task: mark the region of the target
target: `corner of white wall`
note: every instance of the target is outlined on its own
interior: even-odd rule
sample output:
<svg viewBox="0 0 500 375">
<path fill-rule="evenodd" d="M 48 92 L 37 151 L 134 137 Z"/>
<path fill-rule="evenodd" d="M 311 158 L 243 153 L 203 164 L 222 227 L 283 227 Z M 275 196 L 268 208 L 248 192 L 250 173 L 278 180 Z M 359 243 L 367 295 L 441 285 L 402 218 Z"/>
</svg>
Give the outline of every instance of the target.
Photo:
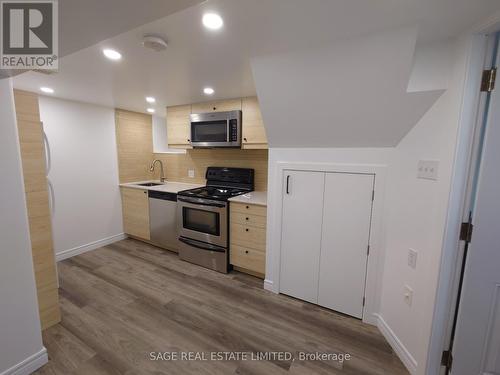
<svg viewBox="0 0 500 375">
<path fill-rule="evenodd" d="M 12 84 L 10 79 L 0 79 L 0 169 L 3 175 L 2 186 L 2 193 L 0 197 L 0 270 L 0 298 L 2 302 L 0 318 L 0 375 L 25 375 L 29 374 L 46 363 L 48 359 L 42 341 L 30 240 L 19 144 L 13 98 Z"/>
<path fill-rule="evenodd" d="M 465 75 L 465 55 L 469 50 L 456 41 L 453 47 L 457 52 L 451 60 L 452 77 L 449 88 L 430 110 L 396 147 L 391 165 L 388 195 L 387 215 L 386 255 L 379 327 L 407 367 L 416 374 L 425 374 L 428 357 L 428 349 L 431 332 L 440 261 L 443 245 L 454 159 L 457 142 L 458 128 Z M 416 168 L 419 160 L 440 160 L 438 181 L 418 180 Z M 407 254 L 409 248 L 417 249 L 418 253 L 418 263 L 415 271 L 407 266 Z M 404 304 L 403 292 L 404 285 L 409 285 L 414 291 L 412 306 Z"/>
</svg>

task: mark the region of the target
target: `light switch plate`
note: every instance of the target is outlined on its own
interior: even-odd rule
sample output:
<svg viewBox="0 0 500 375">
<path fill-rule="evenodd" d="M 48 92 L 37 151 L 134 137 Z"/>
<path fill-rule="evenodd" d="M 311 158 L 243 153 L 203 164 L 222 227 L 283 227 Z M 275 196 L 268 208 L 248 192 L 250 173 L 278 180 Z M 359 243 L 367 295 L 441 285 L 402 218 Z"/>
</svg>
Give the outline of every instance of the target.
<svg viewBox="0 0 500 375">
<path fill-rule="evenodd" d="M 404 293 L 403 298 L 404 296 L 404 302 L 409 306 L 413 305 L 412 304 L 413 294 L 413 290 L 407 285 L 405 285 L 404 288 Z"/>
<path fill-rule="evenodd" d="M 416 269 L 417 263 L 417 254 L 418 254 L 416 250 L 410 248 L 408 254 L 408 266 L 414 269 Z"/>
<path fill-rule="evenodd" d="M 193 169 L 189 169 L 188 172 L 188 177 L 190 178 L 194 178 L 195 176 L 195 170 Z"/>
<path fill-rule="evenodd" d="M 417 177 L 421 179 L 437 180 L 438 178 L 439 161 L 435 160 L 421 160 L 418 162 L 417 171 Z"/>
</svg>

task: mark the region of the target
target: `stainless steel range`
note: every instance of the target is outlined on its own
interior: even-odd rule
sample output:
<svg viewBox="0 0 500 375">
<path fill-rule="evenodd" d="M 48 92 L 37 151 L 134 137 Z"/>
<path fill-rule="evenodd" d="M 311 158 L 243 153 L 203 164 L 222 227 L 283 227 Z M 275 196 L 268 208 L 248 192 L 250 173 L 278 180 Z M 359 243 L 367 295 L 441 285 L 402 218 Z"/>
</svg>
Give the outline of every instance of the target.
<svg viewBox="0 0 500 375">
<path fill-rule="evenodd" d="M 228 199 L 254 190 L 254 170 L 241 168 L 208 167 L 206 173 L 207 182 L 205 187 L 178 192 L 178 212 L 179 238 L 180 244 L 179 255 L 181 259 L 224 273 L 229 272 L 229 239 L 228 232 L 229 220 Z"/>
</svg>

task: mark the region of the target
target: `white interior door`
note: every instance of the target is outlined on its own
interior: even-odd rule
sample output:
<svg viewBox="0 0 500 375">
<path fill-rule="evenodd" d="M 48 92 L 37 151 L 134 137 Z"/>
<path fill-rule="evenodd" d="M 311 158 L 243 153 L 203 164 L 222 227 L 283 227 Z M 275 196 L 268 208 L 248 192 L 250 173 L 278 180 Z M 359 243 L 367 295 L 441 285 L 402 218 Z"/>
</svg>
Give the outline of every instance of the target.
<svg viewBox="0 0 500 375">
<path fill-rule="evenodd" d="M 366 272 L 371 219 L 374 179 L 374 175 L 341 173 L 327 173 L 325 179 L 325 187 L 320 262 L 320 272 L 318 298 L 319 305 L 362 319 L 363 309 L 363 299 L 365 290 Z"/>
<path fill-rule="evenodd" d="M 284 171 L 284 181 L 282 222 L 281 257 L 280 280 L 280 292 L 317 304 L 317 298 L 319 267 L 323 198 L 325 173 L 321 172 L 295 171 Z"/>
<path fill-rule="evenodd" d="M 451 373 L 455 375 L 500 374 L 500 196 L 500 90 L 498 86 L 490 96 L 489 114 L 487 120 L 482 157 L 475 204 L 473 211 L 473 219 L 474 229 L 468 253 L 456 332 L 453 348 L 453 363 Z M 496 61 L 500 61 L 500 55 Z"/>
</svg>

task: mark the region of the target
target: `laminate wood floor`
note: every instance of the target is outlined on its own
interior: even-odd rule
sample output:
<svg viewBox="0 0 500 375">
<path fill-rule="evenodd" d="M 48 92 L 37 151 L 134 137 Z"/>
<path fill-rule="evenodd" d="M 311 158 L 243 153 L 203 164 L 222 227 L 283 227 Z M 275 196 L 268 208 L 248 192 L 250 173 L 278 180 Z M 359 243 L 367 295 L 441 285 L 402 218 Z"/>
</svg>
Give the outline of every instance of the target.
<svg viewBox="0 0 500 375">
<path fill-rule="evenodd" d="M 352 318 L 282 295 L 276 295 L 262 289 L 262 280 L 241 273 L 221 274 L 181 261 L 175 254 L 135 240 L 127 239 L 58 263 L 62 317 L 61 323 L 45 331 L 42 337 L 49 354 L 49 363 L 35 373 L 39 375 L 164 374 L 367 374 L 409 374 L 377 329 Z M 351 360 L 335 361 L 299 360 L 299 352 L 315 353 L 350 354 Z M 176 353 L 180 355 L 198 355 L 197 360 L 151 360 L 151 354 Z M 282 358 L 275 357 L 268 360 L 252 360 L 261 352 L 282 352 Z M 223 360 L 210 360 L 211 355 L 223 356 L 232 350 L 234 357 Z M 243 352 L 250 358 L 235 358 Z M 208 360 L 201 360 L 203 354 Z"/>
</svg>

